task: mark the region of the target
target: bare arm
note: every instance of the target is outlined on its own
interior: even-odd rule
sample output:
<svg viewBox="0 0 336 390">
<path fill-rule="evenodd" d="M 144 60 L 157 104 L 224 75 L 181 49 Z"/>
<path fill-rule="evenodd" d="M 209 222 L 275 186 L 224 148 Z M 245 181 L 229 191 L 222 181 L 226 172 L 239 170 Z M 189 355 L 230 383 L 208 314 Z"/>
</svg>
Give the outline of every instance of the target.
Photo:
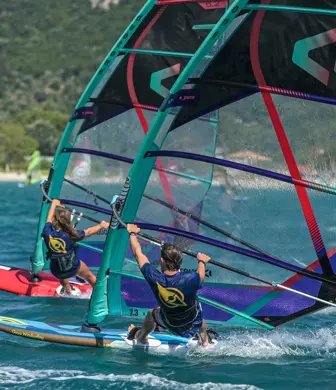
<svg viewBox="0 0 336 390">
<path fill-rule="evenodd" d="M 109 228 L 109 224 L 107 222 L 103 221 L 100 224 L 96 225 L 85 230 L 84 229 L 85 234 L 85 238 L 86 237 L 93 235 L 97 233 L 102 229 L 104 228 L 107 229 Z"/>
<path fill-rule="evenodd" d="M 130 234 L 130 239 L 131 249 L 133 254 L 137 261 L 139 268 L 141 269 L 145 263 L 149 263 L 149 261 L 147 257 L 142 253 L 141 245 L 138 241 L 136 234 L 140 232 L 140 228 L 133 224 L 127 224 L 127 229 Z"/>
<path fill-rule="evenodd" d="M 48 214 L 47 221 L 45 222 L 49 222 L 52 223 L 55 212 L 57 206 L 63 207 L 58 199 L 54 199 L 52 202 L 51 207 Z"/>
<path fill-rule="evenodd" d="M 205 278 L 206 263 L 208 263 L 211 259 L 210 257 L 204 254 L 200 253 L 197 254 L 198 263 L 198 267 L 196 272 L 199 274 L 201 282 L 203 282 Z"/>
</svg>

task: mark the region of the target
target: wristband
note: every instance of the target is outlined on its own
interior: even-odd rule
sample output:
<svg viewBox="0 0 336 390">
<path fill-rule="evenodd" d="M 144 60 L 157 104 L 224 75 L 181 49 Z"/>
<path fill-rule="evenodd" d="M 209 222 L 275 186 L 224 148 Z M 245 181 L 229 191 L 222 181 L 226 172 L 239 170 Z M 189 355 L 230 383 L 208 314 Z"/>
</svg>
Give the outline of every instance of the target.
<svg viewBox="0 0 336 390">
<path fill-rule="evenodd" d="M 131 232 L 130 235 L 131 236 L 136 236 L 136 233 L 135 232 Z"/>
<path fill-rule="evenodd" d="M 206 268 L 206 262 L 202 260 L 198 260 L 199 264 L 200 262 L 203 263 L 203 264 Z"/>
</svg>

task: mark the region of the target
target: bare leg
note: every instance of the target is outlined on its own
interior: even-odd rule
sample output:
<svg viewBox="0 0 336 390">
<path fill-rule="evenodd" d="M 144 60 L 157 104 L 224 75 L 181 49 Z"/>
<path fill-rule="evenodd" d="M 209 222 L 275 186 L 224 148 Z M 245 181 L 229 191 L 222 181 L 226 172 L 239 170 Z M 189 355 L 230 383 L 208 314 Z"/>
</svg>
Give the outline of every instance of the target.
<svg viewBox="0 0 336 390">
<path fill-rule="evenodd" d="M 147 342 L 147 337 L 150 333 L 154 331 L 155 327 L 155 324 L 152 313 L 152 310 L 153 309 L 149 310 L 144 321 L 142 328 L 136 333 L 135 338 L 136 339 L 141 343 L 146 344 Z M 128 331 L 131 332 L 129 331 L 135 327 L 133 324 L 129 326 Z"/>
<path fill-rule="evenodd" d="M 67 295 L 72 295 L 72 291 L 71 286 L 68 279 L 62 279 L 64 280 L 60 280 L 60 282 L 64 290 L 64 293 Z"/>
<path fill-rule="evenodd" d="M 202 347 L 206 347 L 209 343 L 208 339 L 208 335 L 206 329 L 206 323 L 203 319 L 201 328 L 199 332 L 200 339 L 200 343 Z"/>
<path fill-rule="evenodd" d="M 89 269 L 86 264 L 82 261 L 80 261 L 80 267 L 77 273 L 77 275 L 84 279 L 88 281 L 92 287 L 94 287 L 96 283 L 96 278 L 92 272 Z"/>
</svg>

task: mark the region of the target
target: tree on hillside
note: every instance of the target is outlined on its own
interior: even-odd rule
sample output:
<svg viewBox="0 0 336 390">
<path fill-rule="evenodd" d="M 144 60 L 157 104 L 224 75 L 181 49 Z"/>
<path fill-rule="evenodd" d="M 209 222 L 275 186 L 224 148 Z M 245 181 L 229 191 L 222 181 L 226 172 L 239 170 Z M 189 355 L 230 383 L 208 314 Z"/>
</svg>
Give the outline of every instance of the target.
<svg viewBox="0 0 336 390">
<path fill-rule="evenodd" d="M 59 142 L 60 134 L 55 127 L 50 121 L 46 120 L 37 120 L 26 127 L 28 135 L 37 140 L 39 145 L 39 149 L 43 155 L 54 155 L 56 149 Z"/>
<path fill-rule="evenodd" d="M 145 0 L 134 0 L 120 1 L 118 5 L 114 2 L 102 0 L 99 2 L 110 6 L 93 6 L 90 0 L 60 0 L 56 2 L 36 0 L 23 1 L 19 0 L 0 0 L 0 56 L 7 61 L 0 61 L 0 77 L 1 87 L 0 94 L 2 102 L 0 106 L 0 118 L 9 118 L 35 103 L 41 106 L 62 111 L 70 115 L 78 99 L 99 65 L 118 38 L 133 18 L 139 11 Z"/>
<path fill-rule="evenodd" d="M 39 146 L 36 140 L 26 134 L 24 127 L 19 124 L 13 123 L 5 123 L 0 125 L 0 161 L 8 172 L 10 169 L 11 164 L 23 162 L 24 156 L 29 155 Z"/>
<path fill-rule="evenodd" d="M 69 118 L 68 115 L 66 115 L 57 111 L 44 110 L 36 106 L 34 106 L 29 109 L 18 114 L 15 118 L 15 120 L 25 127 L 27 134 L 38 141 L 40 150 L 43 155 L 52 155 L 55 153 L 59 140 Z"/>
<path fill-rule="evenodd" d="M 59 134 L 62 133 L 69 119 L 69 116 L 62 113 L 58 111 L 44 110 L 37 106 L 33 106 L 33 107 L 29 109 L 22 112 L 15 117 L 15 121 L 19 122 L 21 124 L 26 127 L 32 124 L 37 121 L 42 120 L 47 121 L 54 126 L 56 130 Z"/>
</svg>

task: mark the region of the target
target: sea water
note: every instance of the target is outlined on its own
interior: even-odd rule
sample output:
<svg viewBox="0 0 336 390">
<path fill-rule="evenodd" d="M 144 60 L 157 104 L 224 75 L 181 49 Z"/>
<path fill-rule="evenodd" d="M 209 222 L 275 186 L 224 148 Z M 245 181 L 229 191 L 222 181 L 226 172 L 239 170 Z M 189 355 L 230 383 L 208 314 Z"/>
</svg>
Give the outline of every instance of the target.
<svg viewBox="0 0 336 390">
<path fill-rule="evenodd" d="M 162 356 L 135 351 L 126 351 L 110 349 L 92 349 L 51 344 L 0 334 L 0 388 L 35 389 L 175 389 L 206 390 L 215 389 L 249 390 L 256 389 L 336 389 L 336 311 L 329 309 L 272 331 L 220 328 L 222 336 L 216 352 L 192 353 L 184 357 Z M 0 183 L 0 264 L 26 268 L 33 249 L 39 214 L 41 195 L 38 185 L 21 188 L 15 183 Z M 88 301 L 22 297 L 0 292 L 0 315 L 18 318 L 69 324 L 81 324 L 85 316 Z M 104 326 L 112 328 L 127 328 L 130 320 L 108 318 Z M 296 223 L 289 220 L 290 216 L 285 213 L 276 219 L 264 220 L 265 226 L 277 223 L 285 225 Z M 336 224 L 332 209 L 324 214 L 324 223 L 336 234 Z M 279 203 L 284 202 L 283 195 L 279 193 Z M 314 205 L 323 209 L 323 203 Z M 266 228 L 265 235 L 272 233 Z"/>
</svg>

